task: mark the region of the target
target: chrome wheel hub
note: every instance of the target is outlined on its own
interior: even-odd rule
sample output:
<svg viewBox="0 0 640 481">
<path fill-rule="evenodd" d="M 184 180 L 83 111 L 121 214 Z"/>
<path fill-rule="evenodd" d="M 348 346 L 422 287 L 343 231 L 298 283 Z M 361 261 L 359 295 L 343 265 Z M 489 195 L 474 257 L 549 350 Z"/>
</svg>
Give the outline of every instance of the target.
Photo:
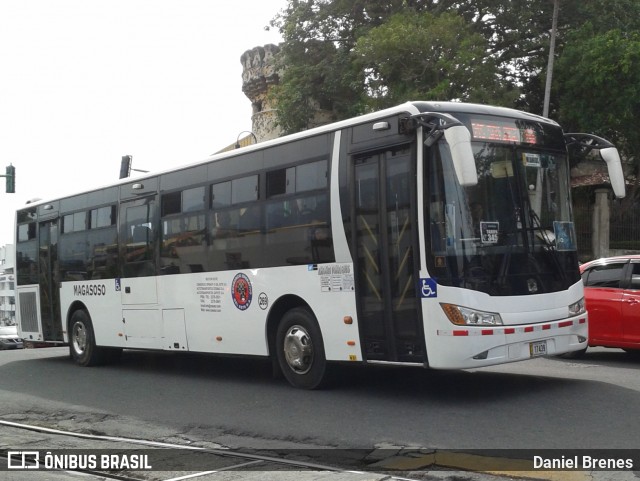
<svg viewBox="0 0 640 481">
<path fill-rule="evenodd" d="M 85 326 L 81 323 L 76 323 L 73 327 L 72 337 L 72 341 L 74 349 L 78 354 L 82 354 L 85 350 L 87 345 L 87 335 Z"/>
<path fill-rule="evenodd" d="M 293 325 L 287 332 L 284 337 L 283 348 L 287 364 L 292 370 L 298 374 L 306 374 L 311 368 L 313 364 L 314 354 L 313 345 L 309 333 L 302 327 L 298 325 Z"/>
</svg>

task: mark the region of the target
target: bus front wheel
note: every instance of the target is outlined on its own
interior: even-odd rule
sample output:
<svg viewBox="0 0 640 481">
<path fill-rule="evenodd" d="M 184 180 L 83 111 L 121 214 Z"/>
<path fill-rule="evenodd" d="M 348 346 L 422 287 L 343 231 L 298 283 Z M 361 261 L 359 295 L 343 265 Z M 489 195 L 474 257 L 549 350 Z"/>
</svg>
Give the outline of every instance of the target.
<svg viewBox="0 0 640 481">
<path fill-rule="evenodd" d="M 322 336 L 314 315 L 307 308 L 295 308 L 285 313 L 278 327 L 276 335 L 277 357 L 281 371 L 290 384 L 297 388 L 310 389 L 316 389 L 322 386 L 326 378 L 326 362 Z"/>
<path fill-rule="evenodd" d="M 73 313 L 70 322 L 69 339 L 70 353 L 73 360 L 80 366 L 91 366 L 104 363 L 106 359 L 106 351 L 102 348 L 96 346 L 94 332 L 90 316 L 85 310 L 78 310 Z"/>
</svg>

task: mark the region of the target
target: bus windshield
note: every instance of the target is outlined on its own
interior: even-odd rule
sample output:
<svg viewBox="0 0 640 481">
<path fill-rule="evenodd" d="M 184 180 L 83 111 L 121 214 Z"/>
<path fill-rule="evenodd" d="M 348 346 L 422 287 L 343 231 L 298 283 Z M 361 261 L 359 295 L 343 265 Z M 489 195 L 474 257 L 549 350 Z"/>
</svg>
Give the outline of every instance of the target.
<svg viewBox="0 0 640 481">
<path fill-rule="evenodd" d="M 564 290 L 579 280 L 575 234 L 572 220 L 569 175 L 566 154 L 558 150 L 510 142 L 496 142 L 476 141 L 472 143 L 478 176 L 478 185 L 461 187 L 456 180 L 446 145 L 440 145 L 427 161 L 425 171 L 429 194 L 425 211 L 429 213 L 427 239 L 431 239 L 431 252 L 428 256 L 430 270 L 440 284 L 471 289 L 498 296 L 539 294 Z"/>
</svg>

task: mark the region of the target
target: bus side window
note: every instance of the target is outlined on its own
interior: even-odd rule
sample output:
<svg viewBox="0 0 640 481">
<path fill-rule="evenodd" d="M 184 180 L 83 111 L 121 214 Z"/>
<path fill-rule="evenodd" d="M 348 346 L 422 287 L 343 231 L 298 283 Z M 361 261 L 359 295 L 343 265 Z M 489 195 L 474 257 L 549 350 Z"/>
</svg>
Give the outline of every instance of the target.
<svg viewBox="0 0 640 481">
<path fill-rule="evenodd" d="M 213 271 L 218 270 L 223 270 L 231 268 L 229 261 L 229 255 L 240 257 L 240 241 L 238 237 L 238 225 L 240 214 L 240 209 L 234 208 L 226 208 L 222 209 L 214 209 L 210 214 L 210 223 L 211 227 L 210 234 L 210 244 L 207 248 L 207 270 Z"/>
<path fill-rule="evenodd" d="M 227 238 L 231 237 L 235 237 L 237 235 L 237 231 L 232 225 L 232 220 L 231 213 L 227 210 L 215 212 L 213 217 L 214 221 L 214 226 L 212 230 L 212 237 L 214 240 Z"/>
<path fill-rule="evenodd" d="M 123 259 L 123 277 L 136 277 L 151 276 L 156 274 L 156 265 L 155 261 L 157 233 L 152 224 L 154 217 L 154 203 L 150 201 L 137 201 L 146 203 L 138 205 L 124 205 L 123 216 L 123 228 L 121 232 L 123 239 L 122 251 Z"/>
<path fill-rule="evenodd" d="M 116 219 L 116 206 L 112 205 L 90 210 L 90 216 L 89 229 L 86 236 L 87 248 L 87 274 L 89 279 L 101 279 L 117 277 L 118 263 L 117 234 Z"/>
<path fill-rule="evenodd" d="M 240 217 L 238 227 L 241 232 L 248 232 L 257 231 L 261 230 L 261 226 L 260 205 L 252 205 L 252 206 L 245 208 Z"/>
<path fill-rule="evenodd" d="M 133 227 L 132 240 L 133 243 L 148 243 L 151 238 L 151 230 L 148 226 L 144 225 L 138 225 Z"/>
</svg>

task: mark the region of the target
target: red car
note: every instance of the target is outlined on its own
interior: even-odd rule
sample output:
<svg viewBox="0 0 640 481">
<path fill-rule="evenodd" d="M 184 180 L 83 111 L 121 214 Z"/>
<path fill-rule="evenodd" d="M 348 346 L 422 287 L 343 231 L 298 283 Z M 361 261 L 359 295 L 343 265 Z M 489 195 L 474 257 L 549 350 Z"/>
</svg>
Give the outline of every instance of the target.
<svg viewBox="0 0 640 481">
<path fill-rule="evenodd" d="M 586 306 L 589 317 L 589 347 L 599 346 L 619 348 L 640 353 L 640 254 L 600 259 L 583 264 L 580 268 L 584 286 Z"/>
</svg>

